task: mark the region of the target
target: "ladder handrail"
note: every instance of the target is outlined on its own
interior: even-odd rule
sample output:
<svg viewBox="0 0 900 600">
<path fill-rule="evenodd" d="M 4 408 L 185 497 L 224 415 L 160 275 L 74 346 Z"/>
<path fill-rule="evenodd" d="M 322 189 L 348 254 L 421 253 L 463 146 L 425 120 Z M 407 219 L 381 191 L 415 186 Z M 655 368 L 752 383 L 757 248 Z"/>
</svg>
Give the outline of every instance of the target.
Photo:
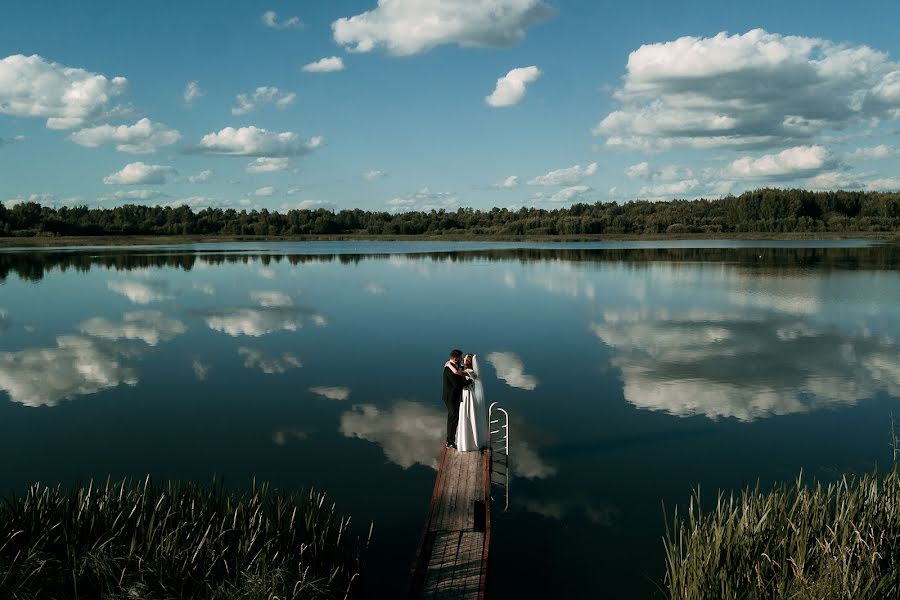
<svg viewBox="0 0 900 600">
<path fill-rule="evenodd" d="M 497 482 L 498 485 L 502 485 L 505 489 L 505 506 L 504 510 L 508 510 L 509 506 L 510 471 L 509 466 L 509 440 L 510 436 L 509 415 L 507 411 L 501 407 L 497 406 L 499 402 L 493 402 L 489 407 L 489 438 L 492 447 L 494 440 L 494 434 L 502 434 L 502 436 L 495 441 L 504 441 L 504 446 L 502 450 L 505 457 L 504 473 L 505 483 Z M 495 420 L 494 415 L 494 409 L 503 413 L 503 423 L 501 426 L 499 416 Z M 497 424 L 497 429 L 492 428 Z"/>
</svg>

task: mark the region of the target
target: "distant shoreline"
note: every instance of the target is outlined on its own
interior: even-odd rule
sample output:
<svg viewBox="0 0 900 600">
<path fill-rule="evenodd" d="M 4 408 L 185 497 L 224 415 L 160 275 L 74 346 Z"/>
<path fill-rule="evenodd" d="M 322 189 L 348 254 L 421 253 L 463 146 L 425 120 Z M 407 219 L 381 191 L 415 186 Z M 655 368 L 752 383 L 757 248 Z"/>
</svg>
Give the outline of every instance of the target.
<svg viewBox="0 0 900 600">
<path fill-rule="evenodd" d="M 635 241 L 710 240 L 832 240 L 847 239 L 900 240 L 900 233 L 882 232 L 799 232 L 793 233 L 747 232 L 742 233 L 694 234 L 648 234 L 636 235 L 614 234 L 576 235 L 388 235 L 352 234 L 280 236 L 167 235 L 56 236 L 0 237 L 0 248 L 40 248 L 86 246 L 130 246 L 238 242 L 314 242 L 329 241 L 440 242 L 590 242 Z"/>
</svg>

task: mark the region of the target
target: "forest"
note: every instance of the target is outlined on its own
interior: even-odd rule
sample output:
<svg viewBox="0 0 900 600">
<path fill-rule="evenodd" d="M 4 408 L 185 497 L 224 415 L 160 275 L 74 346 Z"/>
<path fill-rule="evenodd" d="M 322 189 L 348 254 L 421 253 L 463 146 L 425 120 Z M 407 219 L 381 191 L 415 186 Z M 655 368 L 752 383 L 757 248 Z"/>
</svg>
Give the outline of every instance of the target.
<svg viewBox="0 0 900 600">
<path fill-rule="evenodd" d="M 495 236 L 632 235 L 768 233 L 900 232 L 900 192 L 837 191 L 817 192 L 803 190 L 765 188 L 717 199 L 580 203 L 557 209 L 528 207 L 512 210 L 506 208 L 395 212 L 354 210 L 291 210 L 284 213 L 259 210 L 208 208 L 195 212 L 187 206 L 170 207 L 129 204 L 112 208 L 50 207 L 27 201 L 10 207 L 0 204 L 0 237 L 69 236 L 187 235 L 246 236 L 301 236 L 356 235 L 379 236 Z"/>
</svg>

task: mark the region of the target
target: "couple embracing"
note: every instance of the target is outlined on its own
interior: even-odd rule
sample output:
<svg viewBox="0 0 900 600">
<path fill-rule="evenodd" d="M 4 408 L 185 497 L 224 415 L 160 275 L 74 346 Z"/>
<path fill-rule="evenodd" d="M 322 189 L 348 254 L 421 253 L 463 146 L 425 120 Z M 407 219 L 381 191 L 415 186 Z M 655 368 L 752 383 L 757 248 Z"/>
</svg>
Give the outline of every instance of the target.
<svg viewBox="0 0 900 600">
<path fill-rule="evenodd" d="M 477 358 L 474 354 L 466 354 L 464 358 L 462 351 L 455 349 L 450 352 L 450 357 L 443 367 L 443 400 L 448 409 L 446 445 L 460 451 L 476 451 L 488 447 L 489 443 L 487 411 Z"/>
</svg>

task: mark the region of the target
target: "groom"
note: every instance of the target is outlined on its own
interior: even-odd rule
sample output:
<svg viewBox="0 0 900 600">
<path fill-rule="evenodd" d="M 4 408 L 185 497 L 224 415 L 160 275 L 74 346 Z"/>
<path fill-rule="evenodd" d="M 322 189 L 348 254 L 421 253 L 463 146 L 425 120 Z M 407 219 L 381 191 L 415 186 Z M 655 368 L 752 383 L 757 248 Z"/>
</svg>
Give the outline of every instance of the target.
<svg viewBox="0 0 900 600">
<path fill-rule="evenodd" d="M 474 383 L 469 379 L 453 372 L 448 364 L 445 364 L 443 371 L 443 400 L 448 409 L 446 445 L 454 449 L 458 448 L 455 442 L 463 388 Z M 450 362 L 457 366 L 460 373 L 463 369 L 461 362 L 463 354 L 461 350 L 455 349 L 450 352 Z"/>
</svg>

